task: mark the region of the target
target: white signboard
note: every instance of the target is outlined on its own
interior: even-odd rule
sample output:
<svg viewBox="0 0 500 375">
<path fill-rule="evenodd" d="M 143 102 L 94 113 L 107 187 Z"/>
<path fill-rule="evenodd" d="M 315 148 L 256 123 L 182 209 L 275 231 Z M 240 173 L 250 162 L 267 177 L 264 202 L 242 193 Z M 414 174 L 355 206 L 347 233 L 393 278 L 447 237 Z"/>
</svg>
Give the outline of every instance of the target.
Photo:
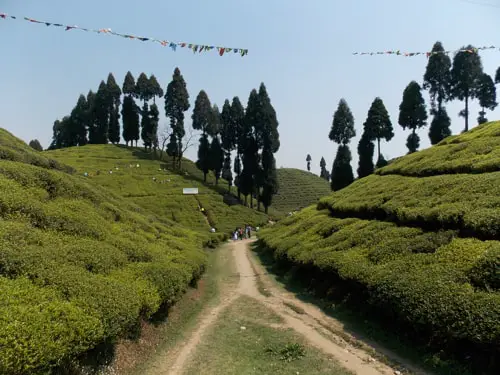
<svg viewBox="0 0 500 375">
<path fill-rule="evenodd" d="M 183 194 L 186 195 L 197 195 L 198 193 L 198 188 L 183 188 Z"/>
</svg>

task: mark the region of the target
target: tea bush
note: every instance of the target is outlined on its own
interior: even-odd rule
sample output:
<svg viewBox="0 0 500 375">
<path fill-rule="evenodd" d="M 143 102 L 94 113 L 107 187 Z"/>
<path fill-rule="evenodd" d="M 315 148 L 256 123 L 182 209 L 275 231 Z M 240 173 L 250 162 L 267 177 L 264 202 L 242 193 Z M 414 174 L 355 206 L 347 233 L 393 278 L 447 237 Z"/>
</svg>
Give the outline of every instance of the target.
<svg viewBox="0 0 500 375">
<path fill-rule="evenodd" d="M 331 191 L 329 182 L 310 172 L 292 168 L 278 168 L 277 172 L 279 191 L 273 198 L 272 209 L 273 213 L 278 213 L 284 215 L 289 213 L 309 206 L 317 202 L 319 198 L 328 195 Z"/>
<path fill-rule="evenodd" d="M 272 253 L 279 263 L 312 288 L 329 297 L 348 302 L 372 316 L 377 316 L 388 328 L 437 353 L 450 355 L 466 361 L 481 373 L 496 374 L 500 366 L 500 252 L 500 122 L 481 125 L 467 133 L 445 139 L 437 146 L 394 160 L 387 166 L 341 190 L 321 199 L 317 205 L 309 207 L 271 227 L 263 229 L 259 234 L 261 248 Z"/>
</svg>

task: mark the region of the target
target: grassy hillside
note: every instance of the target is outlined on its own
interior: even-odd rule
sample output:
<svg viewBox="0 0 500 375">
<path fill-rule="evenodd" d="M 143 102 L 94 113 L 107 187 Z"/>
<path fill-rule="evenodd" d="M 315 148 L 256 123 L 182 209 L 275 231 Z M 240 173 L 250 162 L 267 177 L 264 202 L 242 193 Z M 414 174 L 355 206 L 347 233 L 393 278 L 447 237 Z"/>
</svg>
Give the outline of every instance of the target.
<svg viewBox="0 0 500 375">
<path fill-rule="evenodd" d="M 229 205 L 224 202 L 223 193 L 227 191 L 227 186 L 221 181 L 219 186 L 215 186 L 211 175 L 208 179 L 207 184 L 203 184 L 203 175 L 191 161 L 184 159 L 183 164 L 183 173 L 172 172 L 169 164 L 155 160 L 151 160 L 150 156 L 139 149 L 108 145 L 86 145 L 88 146 L 62 149 L 43 153 L 75 168 L 79 176 L 88 173 L 87 181 L 91 184 L 105 187 L 128 201 L 136 204 L 154 213 L 159 220 L 173 221 L 198 232 L 208 235 L 211 227 L 215 227 L 219 233 L 228 234 L 237 227 L 249 223 L 255 225 L 261 225 L 267 222 L 267 217 L 263 214 L 240 205 Z M 196 186 L 199 190 L 199 196 L 183 195 L 182 189 Z M 206 209 L 206 218 L 200 211 L 200 206 Z"/>
<path fill-rule="evenodd" d="M 315 289 L 335 299 L 348 299 L 355 307 L 369 311 L 369 316 L 376 316 L 396 332 L 418 345 L 430 347 L 444 357 L 452 355 L 488 373 L 498 373 L 500 353 L 500 175 L 500 122 L 482 124 L 466 134 L 448 138 L 435 147 L 398 159 L 373 175 L 357 181 L 347 188 L 323 198 L 317 206 L 312 206 L 270 228 L 261 231 L 261 245 L 288 267 L 293 267 L 301 279 L 307 281 Z M 437 354 L 433 360 L 439 362 Z"/>
<path fill-rule="evenodd" d="M 318 199 L 330 193 L 331 191 L 329 183 L 325 180 L 310 172 L 292 168 L 281 168 L 277 170 L 279 186 L 279 192 L 273 199 L 272 209 L 276 212 L 284 214 L 304 208 L 312 204 L 317 203 Z"/>
<path fill-rule="evenodd" d="M 70 169 L 35 152 L 7 132 L 0 130 L 0 235 L 2 239 L 0 246 L 0 339 L 0 374 L 35 374 L 56 365 L 60 365 L 102 342 L 123 334 L 136 326 L 140 319 L 150 317 L 162 307 L 171 305 L 202 272 L 205 264 L 205 255 L 201 247 L 202 238 L 198 232 L 190 230 L 167 218 L 161 220 L 131 201 L 89 182 L 85 177 L 62 172 Z"/>
</svg>

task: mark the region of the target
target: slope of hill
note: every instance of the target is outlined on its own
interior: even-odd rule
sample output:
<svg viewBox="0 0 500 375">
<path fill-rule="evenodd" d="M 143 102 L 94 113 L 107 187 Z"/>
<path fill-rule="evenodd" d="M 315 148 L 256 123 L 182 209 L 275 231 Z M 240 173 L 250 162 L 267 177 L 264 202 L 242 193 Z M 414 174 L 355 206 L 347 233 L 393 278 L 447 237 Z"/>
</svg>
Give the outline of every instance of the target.
<svg viewBox="0 0 500 375">
<path fill-rule="evenodd" d="M 293 267 L 301 278 L 328 295 L 343 299 L 348 295 L 355 306 L 377 316 L 390 328 L 414 342 L 460 359 L 467 358 L 468 363 L 488 373 L 498 373 L 500 362 L 500 217 L 500 122 L 483 124 L 463 135 L 448 138 L 435 147 L 398 159 L 388 166 L 340 191 L 323 198 L 316 207 L 310 207 L 260 233 L 262 248 L 268 250 L 287 267 Z"/>
<path fill-rule="evenodd" d="M 226 235 L 239 226 L 249 223 L 255 225 L 261 225 L 267 223 L 267 218 L 264 214 L 240 205 L 227 205 L 222 194 L 227 190 L 222 179 L 219 186 L 214 186 L 212 176 L 208 177 L 207 185 L 202 182 L 202 174 L 191 161 L 184 159 L 182 168 L 184 172 L 180 174 L 171 170 L 170 165 L 156 160 L 151 160 L 150 156 L 139 149 L 121 146 L 105 145 L 86 145 L 88 146 L 62 149 L 43 153 L 75 168 L 80 175 L 88 173 L 88 183 L 105 187 L 129 201 L 134 203 L 154 213 L 159 220 L 170 220 L 209 236 L 210 227 L 215 227 L 218 233 Z M 199 195 L 183 195 L 183 188 L 198 188 Z M 205 209 L 206 217 L 200 212 L 200 206 Z"/>
<path fill-rule="evenodd" d="M 205 263 L 205 254 L 201 248 L 202 236 L 167 218 L 160 221 L 148 211 L 110 191 L 90 183 L 85 177 L 60 171 L 69 168 L 34 151 L 6 131 L 0 130 L 0 235 L 2 239 L 0 243 L 0 374 L 33 374 L 63 363 L 104 341 L 123 334 L 136 325 L 141 318 L 148 318 L 161 308 L 171 305 L 202 273 Z"/>
<path fill-rule="evenodd" d="M 277 171 L 279 187 L 279 192 L 273 199 L 272 209 L 276 212 L 284 214 L 304 208 L 312 204 L 317 203 L 318 199 L 330 193 L 331 191 L 329 183 L 325 180 L 310 172 L 292 168 L 279 168 Z"/>
</svg>

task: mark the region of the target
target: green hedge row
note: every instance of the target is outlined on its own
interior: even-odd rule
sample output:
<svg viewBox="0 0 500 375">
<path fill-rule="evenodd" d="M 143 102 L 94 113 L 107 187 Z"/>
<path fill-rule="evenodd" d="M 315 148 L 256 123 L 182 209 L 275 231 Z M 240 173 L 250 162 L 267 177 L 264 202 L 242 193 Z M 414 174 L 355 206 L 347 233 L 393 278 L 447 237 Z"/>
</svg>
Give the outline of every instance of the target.
<svg viewBox="0 0 500 375">
<path fill-rule="evenodd" d="M 376 171 L 376 173 L 381 175 L 394 174 L 419 177 L 446 174 L 469 173 L 480 173 L 500 171 L 500 122 L 493 122 L 480 125 L 468 132 L 460 135 L 448 137 L 434 147 L 423 150 L 394 160 L 387 166 Z"/>
<path fill-rule="evenodd" d="M 294 216 L 262 231 L 259 235 L 264 247 L 272 251 L 275 257 L 308 270 L 303 276 L 312 279 L 322 279 L 323 288 L 334 290 L 342 285 L 352 292 L 366 297 L 361 303 L 368 303 L 387 319 L 390 325 L 421 340 L 428 340 L 438 347 L 474 356 L 484 361 L 484 367 L 497 368 L 500 354 L 500 293 L 498 282 L 500 242 L 458 238 L 455 231 L 427 232 L 417 228 L 401 227 L 389 222 L 331 218 L 327 210 L 317 211 L 313 208 L 307 208 Z"/>
<path fill-rule="evenodd" d="M 500 237 L 500 222 L 499 218 L 500 198 L 498 191 L 500 184 L 500 172 L 475 175 L 446 175 L 421 178 L 392 175 L 381 176 L 372 175 L 357 181 L 348 187 L 320 200 L 318 208 L 329 208 L 334 216 L 354 216 L 362 218 L 394 221 L 406 225 L 415 225 L 419 227 L 452 229 L 461 230 L 465 236 L 493 239 Z"/>
</svg>

